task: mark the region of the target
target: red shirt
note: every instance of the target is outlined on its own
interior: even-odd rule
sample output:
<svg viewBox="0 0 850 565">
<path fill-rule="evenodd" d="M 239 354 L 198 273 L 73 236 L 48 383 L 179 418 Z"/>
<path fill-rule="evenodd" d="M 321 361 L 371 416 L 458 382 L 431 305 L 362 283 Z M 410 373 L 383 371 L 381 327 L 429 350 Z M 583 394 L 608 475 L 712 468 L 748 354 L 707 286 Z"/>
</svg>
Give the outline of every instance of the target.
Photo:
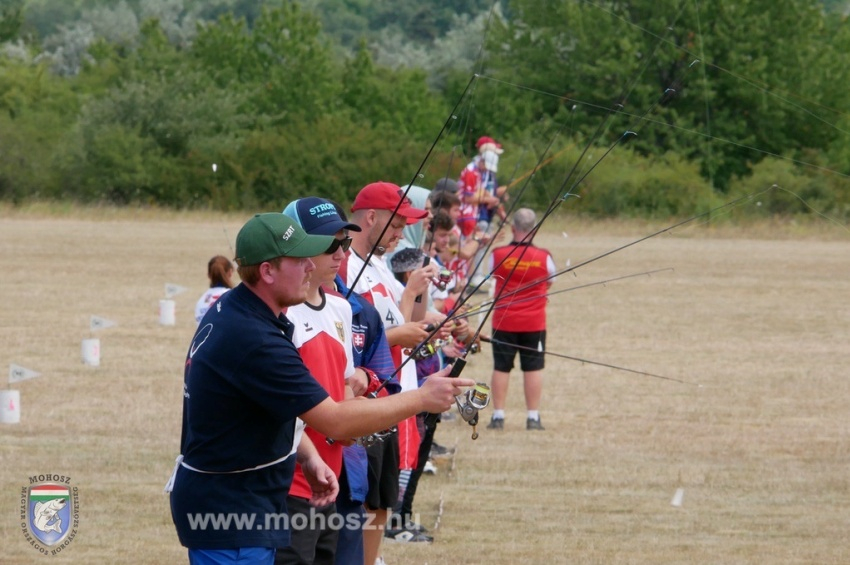
<svg viewBox="0 0 850 565">
<path fill-rule="evenodd" d="M 492 275 L 496 280 L 495 297 L 500 297 L 493 310 L 492 319 L 492 326 L 494 330 L 521 332 L 541 331 L 546 329 L 546 308 L 549 283 L 548 277 L 554 273 L 554 263 L 549 252 L 530 244 L 512 242 L 511 244 L 494 249 L 492 253 Z"/>
</svg>

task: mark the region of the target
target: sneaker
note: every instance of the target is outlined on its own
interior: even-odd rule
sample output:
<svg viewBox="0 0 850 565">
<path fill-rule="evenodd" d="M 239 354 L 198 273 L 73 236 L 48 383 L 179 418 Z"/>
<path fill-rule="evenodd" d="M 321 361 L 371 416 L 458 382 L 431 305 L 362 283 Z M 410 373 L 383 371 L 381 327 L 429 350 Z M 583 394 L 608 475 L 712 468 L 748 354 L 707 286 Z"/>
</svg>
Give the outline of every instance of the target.
<svg viewBox="0 0 850 565">
<path fill-rule="evenodd" d="M 437 458 L 444 458 L 451 457 L 454 453 L 454 449 L 447 448 L 438 444 L 434 442 L 431 447 L 430 454 L 430 459 Z"/>
<path fill-rule="evenodd" d="M 404 528 L 409 531 L 413 531 L 417 533 L 426 534 L 428 533 L 428 529 L 421 525 L 411 520 L 410 520 L 405 523 Z"/>
<path fill-rule="evenodd" d="M 542 431 L 546 429 L 542 425 L 541 421 L 528 418 L 527 421 L 527 430 L 540 430 Z"/>
<path fill-rule="evenodd" d="M 437 473 L 437 467 L 433 464 L 431 460 L 427 460 L 423 467 L 423 474 L 427 474 L 434 475 Z"/>
<path fill-rule="evenodd" d="M 491 422 L 486 426 L 488 430 L 489 429 L 500 430 L 504 429 L 504 419 L 501 418 L 497 419 L 491 417 Z"/>
<path fill-rule="evenodd" d="M 407 543 L 413 543 L 418 542 L 425 543 L 429 543 L 433 542 L 433 537 L 426 535 L 422 533 L 406 529 L 396 530 L 391 530 L 387 529 L 385 532 L 385 537 L 398 542 Z"/>
<path fill-rule="evenodd" d="M 386 565 L 386 563 L 381 555 L 376 560 L 374 565 Z"/>
<path fill-rule="evenodd" d="M 414 521 L 411 515 L 403 519 L 400 515 L 395 512 L 393 512 L 388 520 L 388 525 L 395 526 L 400 525 L 399 530 L 405 530 L 417 533 L 428 533 L 428 529 Z"/>
</svg>

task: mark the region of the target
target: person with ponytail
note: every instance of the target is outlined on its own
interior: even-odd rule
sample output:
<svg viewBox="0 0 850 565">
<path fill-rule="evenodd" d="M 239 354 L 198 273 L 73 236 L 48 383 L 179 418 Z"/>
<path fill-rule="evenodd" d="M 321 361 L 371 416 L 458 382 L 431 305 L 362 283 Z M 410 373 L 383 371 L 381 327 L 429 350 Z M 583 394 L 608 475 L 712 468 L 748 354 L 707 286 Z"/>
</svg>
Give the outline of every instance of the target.
<svg viewBox="0 0 850 565">
<path fill-rule="evenodd" d="M 233 287 L 231 280 L 233 270 L 233 266 L 230 260 L 221 255 L 216 255 L 208 261 L 208 277 L 210 281 L 210 287 L 200 298 L 196 304 L 195 309 L 195 315 L 196 323 L 200 321 L 214 302 L 222 295 Z"/>
</svg>

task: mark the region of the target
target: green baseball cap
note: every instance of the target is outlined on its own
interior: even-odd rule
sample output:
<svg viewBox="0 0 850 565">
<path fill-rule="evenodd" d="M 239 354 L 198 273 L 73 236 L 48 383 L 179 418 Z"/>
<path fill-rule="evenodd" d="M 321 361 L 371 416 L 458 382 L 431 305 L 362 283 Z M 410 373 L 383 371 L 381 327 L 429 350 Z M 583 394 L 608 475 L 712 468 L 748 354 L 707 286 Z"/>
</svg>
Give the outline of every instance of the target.
<svg viewBox="0 0 850 565">
<path fill-rule="evenodd" d="M 295 220 L 281 213 L 266 213 L 254 215 L 240 230 L 236 239 L 236 261 L 241 266 L 256 265 L 282 256 L 298 258 L 313 257 L 324 253 L 334 240 L 334 236 L 316 235 L 308 235 Z"/>
</svg>

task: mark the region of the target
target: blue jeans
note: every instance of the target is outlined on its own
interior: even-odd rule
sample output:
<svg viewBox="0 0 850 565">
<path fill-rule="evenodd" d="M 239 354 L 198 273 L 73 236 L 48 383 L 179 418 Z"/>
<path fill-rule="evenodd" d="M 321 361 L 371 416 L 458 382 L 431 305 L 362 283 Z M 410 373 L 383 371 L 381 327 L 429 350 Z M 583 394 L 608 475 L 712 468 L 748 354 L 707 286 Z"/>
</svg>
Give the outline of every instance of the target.
<svg viewBox="0 0 850 565">
<path fill-rule="evenodd" d="M 189 549 L 188 552 L 190 565 L 273 565 L 275 553 L 275 549 L 271 548 L 257 547 L 246 547 L 248 548 L 228 549 Z"/>
</svg>

